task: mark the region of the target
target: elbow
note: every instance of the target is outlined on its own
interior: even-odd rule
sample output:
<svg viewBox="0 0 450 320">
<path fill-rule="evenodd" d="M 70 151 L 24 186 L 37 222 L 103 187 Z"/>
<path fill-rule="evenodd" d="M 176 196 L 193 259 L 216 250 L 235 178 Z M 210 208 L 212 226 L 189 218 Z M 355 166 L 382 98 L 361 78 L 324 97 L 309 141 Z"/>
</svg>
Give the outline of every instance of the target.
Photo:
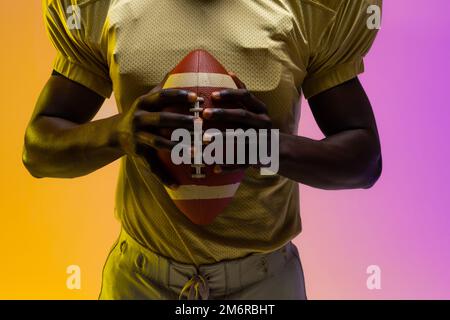
<svg viewBox="0 0 450 320">
<path fill-rule="evenodd" d="M 44 177 L 41 173 L 39 169 L 40 168 L 39 163 L 40 162 L 36 160 L 38 158 L 33 150 L 36 150 L 36 145 L 35 147 L 31 139 L 29 138 L 28 129 L 27 132 L 25 136 L 25 139 L 22 154 L 22 162 L 27 171 L 35 178 L 42 178 Z"/>
<path fill-rule="evenodd" d="M 372 189 L 379 180 L 381 176 L 383 168 L 382 156 L 380 142 L 378 137 L 371 134 L 369 140 L 367 140 L 366 146 L 370 146 L 366 151 L 359 154 L 360 166 L 354 166 L 359 168 L 357 176 L 359 176 L 359 182 L 356 188 L 365 189 Z"/>
<path fill-rule="evenodd" d="M 382 170 L 382 161 L 381 156 L 377 156 L 376 158 L 372 158 L 370 161 L 364 162 L 359 161 L 357 165 L 352 166 L 352 168 L 344 174 L 342 176 L 342 181 L 338 189 L 371 189 L 377 183 L 381 176 Z"/>
<path fill-rule="evenodd" d="M 381 155 L 378 155 L 376 159 L 369 167 L 364 176 L 362 183 L 360 187 L 363 189 L 370 189 L 375 186 L 375 185 L 379 180 L 381 176 L 382 172 L 382 160 Z"/>
<path fill-rule="evenodd" d="M 32 160 L 32 155 L 31 157 L 30 152 L 27 146 L 24 146 L 22 154 L 22 162 L 27 171 L 35 178 L 42 178 L 44 177 L 40 174 L 38 169 L 39 167 L 36 162 L 37 161 Z"/>
</svg>

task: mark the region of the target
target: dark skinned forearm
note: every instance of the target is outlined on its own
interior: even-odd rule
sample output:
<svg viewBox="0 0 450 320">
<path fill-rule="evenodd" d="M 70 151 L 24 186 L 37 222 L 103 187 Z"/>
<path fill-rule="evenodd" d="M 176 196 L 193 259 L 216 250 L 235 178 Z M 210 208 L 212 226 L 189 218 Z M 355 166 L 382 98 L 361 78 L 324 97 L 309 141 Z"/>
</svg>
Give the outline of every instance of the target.
<svg viewBox="0 0 450 320">
<path fill-rule="evenodd" d="M 123 155 L 114 136 L 113 131 L 116 127 L 118 116 L 114 116 L 106 119 L 79 124 L 60 118 L 44 116 L 38 116 L 28 128 L 26 133 L 23 157 L 23 162 L 31 174 L 36 177 L 70 178 L 82 176 L 86 175 L 114 161 Z"/>
<path fill-rule="evenodd" d="M 295 181 L 318 188 L 335 190 L 344 189 L 367 188 L 373 186 L 380 176 L 382 167 L 381 150 L 377 127 L 370 102 L 361 84 L 356 77 L 348 81 L 309 98 L 309 102 L 314 118 L 326 138 L 318 141 L 294 135 L 281 133 L 279 142 L 280 156 L 279 174 Z M 216 104 L 240 102 L 244 107 L 240 109 L 206 109 L 203 113 L 204 118 L 223 122 L 238 123 L 248 128 L 265 129 L 269 127 L 270 120 L 264 103 L 246 89 L 245 85 L 235 76 L 234 77 L 239 89 L 235 90 L 228 89 L 217 93 L 213 96 Z M 236 170 L 234 166 L 225 166 L 225 170 Z"/>
<path fill-rule="evenodd" d="M 137 155 L 137 152 L 146 150 L 145 158 L 151 162 L 152 173 L 156 175 L 162 182 L 168 185 L 174 185 L 173 181 L 160 165 L 156 157 L 151 156 L 156 150 L 169 149 L 173 146 L 173 142 L 155 133 L 164 128 L 183 128 L 191 131 L 193 124 L 193 117 L 185 115 L 160 111 L 166 105 L 185 104 L 188 109 L 198 99 L 195 94 L 187 91 L 174 89 L 162 90 L 163 82 L 156 86 L 148 93 L 138 98 L 129 109 L 119 114 L 106 119 L 95 121 L 91 121 L 102 106 L 105 99 L 93 91 L 57 73 L 55 71 L 44 87 L 38 100 L 26 131 L 23 155 L 23 162 L 30 173 L 36 177 L 71 178 L 86 175 L 106 165 L 127 154 Z"/>
<path fill-rule="evenodd" d="M 377 136 L 365 129 L 355 129 L 341 132 L 319 141 L 299 136 L 280 134 L 280 167 L 279 174 L 295 181 L 317 188 L 329 190 L 368 188 L 374 185 L 381 173 L 381 156 Z"/>
</svg>

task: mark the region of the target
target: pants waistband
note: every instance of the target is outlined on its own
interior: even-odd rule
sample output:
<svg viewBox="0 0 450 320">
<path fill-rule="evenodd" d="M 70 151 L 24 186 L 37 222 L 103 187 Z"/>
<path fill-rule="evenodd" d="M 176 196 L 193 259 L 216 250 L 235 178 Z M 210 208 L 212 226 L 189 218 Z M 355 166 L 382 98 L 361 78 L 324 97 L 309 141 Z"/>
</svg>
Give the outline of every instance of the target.
<svg viewBox="0 0 450 320">
<path fill-rule="evenodd" d="M 199 276 L 202 281 L 207 282 L 208 291 L 212 297 L 222 297 L 235 292 L 252 284 L 260 281 L 281 270 L 287 262 L 293 258 L 298 256 L 297 248 L 290 242 L 281 248 L 269 253 L 257 253 L 238 259 L 198 266 L 176 262 L 160 255 L 144 247 L 135 240 L 122 228 L 117 245 L 126 262 L 130 264 L 134 271 L 141 274 L 152 281 L 157 282 L 161 285 L 179 293 L 185 289 L 186 285 L 190 280 L 195 279 Z"/>
</svg>

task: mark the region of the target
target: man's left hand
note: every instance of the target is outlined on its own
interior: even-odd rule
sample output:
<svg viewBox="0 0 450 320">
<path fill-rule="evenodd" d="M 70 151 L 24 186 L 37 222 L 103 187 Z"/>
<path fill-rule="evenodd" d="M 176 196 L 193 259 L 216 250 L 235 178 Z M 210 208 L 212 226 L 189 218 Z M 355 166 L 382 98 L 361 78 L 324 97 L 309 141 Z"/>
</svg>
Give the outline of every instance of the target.
<svg viewBox="0 0 450 320">
<path fill-rule="evenodd" d="M 204 109 L 202 116 L 205 121 L 210 121 L 219 122 L 226 127 L 235 129 L 240 128 L 244 130 L 250 129 L 254 129 L 258 132 L 259 129 L 271 129 L 272 125 L 271 119 L 268 115 L 266 105 L 249 91 L 241 80 L 234 73 L 229 73 L 237 85 L 238 89 L 229 89 L 213 92 L 211 96 L 216 106 L 226 106 L 233 105 L 236 107 L 230 108 L 210 108 Z M 228 165 L 216 166 L 215 172 L 220 173 L 222 170 L 227 171 L 241 170 L 248 167 L 248 163 L 244 165 Z"/>
</svg>

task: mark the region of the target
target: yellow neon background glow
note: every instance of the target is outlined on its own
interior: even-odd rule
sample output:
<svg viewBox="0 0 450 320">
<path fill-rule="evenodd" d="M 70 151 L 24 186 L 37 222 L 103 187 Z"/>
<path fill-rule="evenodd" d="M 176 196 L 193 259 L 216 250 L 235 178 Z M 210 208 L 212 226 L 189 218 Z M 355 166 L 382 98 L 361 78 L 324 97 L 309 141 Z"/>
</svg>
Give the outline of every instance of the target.
<svg viewBox="0 0 450 320">
<path fill-rule="evenodd" d="M 1 193 L 0 209 L 1 215 L 0 250 L 0 299 L 95 299 L 98 295 L 100 287 L 100 275 L 106 256 L 118 233 L 119 227 L 113 216 L 115 183 L 118 169 L 117 162 L 89 176 L 74 180 L 34 179 L 28 174 L 21 163 L 21 155 L 24 131 L 40 91 L 50 75 L 55 51 L 45 33 L 42 16 L 41 1 L 2 1 L 0 5 L 0 37 L 2 45 L 0 51 L 1 75 L 1 120 L 0 127 L 1 145 L 0 178 Z M 67 290 L 66 285 L 66 267 L 73 264 L 81 267 L 81 290 Z M 114 102 L 107 102 L 99 116 L 106 116 L 114 111 Z"/>
</svg>

